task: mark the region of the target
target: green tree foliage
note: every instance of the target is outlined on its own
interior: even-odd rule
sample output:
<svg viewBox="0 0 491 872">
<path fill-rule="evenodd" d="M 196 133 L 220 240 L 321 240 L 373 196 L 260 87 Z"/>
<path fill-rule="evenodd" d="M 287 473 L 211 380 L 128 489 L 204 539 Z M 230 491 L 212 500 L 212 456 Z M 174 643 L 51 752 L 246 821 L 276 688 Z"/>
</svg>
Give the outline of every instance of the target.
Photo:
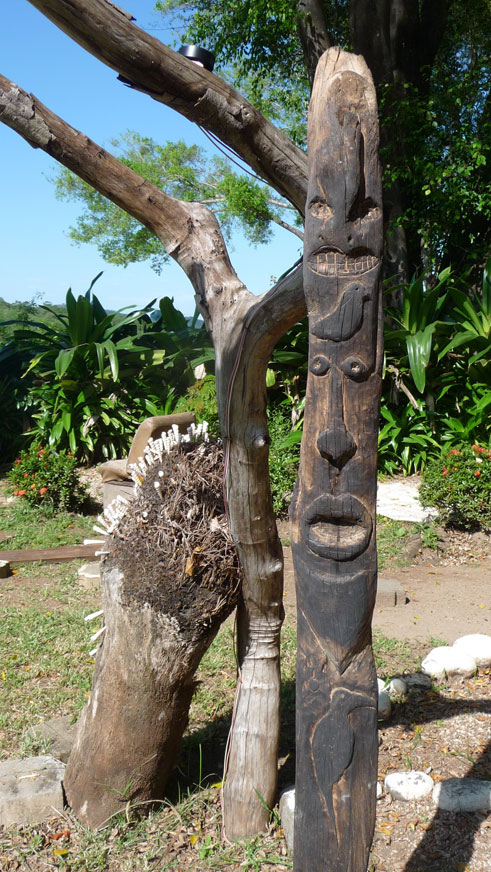
<svg viewBox="0 0 491 872">
<path fill-rule="evenodd" d="M 68 450 L 80 460 L 91 462 L 122 455 L 128 449 L 138 423 L 146 417 L 169 412 L 180 394 L 194 381 L 193 367 L 211 356 L 209 340 L 203 326 L 197 325 L 197 315 L 190 325 L 168 297 L 161 299 L 158 311 L 152 310 L 152 303 L 128 314 L 106 312 L 92 290 L 93 282 L 86 294 L 75 297 L 70 289 L 66 296 L 66 313 L 59 313 L 44 306 L 56 319 L 55 327 L 41 320 L 17 323 L 11 342 L 0 351 L 0 359 L 15 359 L 23 372 L 23 380 L 30 388 L 22 406 L 31 422 L 29 437 L 37 443 L 58 450 Z"/>
<path fill-rule="evenodd" d="M 437 15 L 432 27 L 443 34 L 433 63 L 415 69 L 414 58 L 422 62 L 424 53 L 417 44 L 407 46 L 405 68 L 393 69 L 382 60 L 382 47 L 368 59 L 378 88 L 383 146 L 381 153 L 387 189 L 397 184 L 402 192 L 402 212 L 394 219 L 406 229 L 412 270 L 431 267 L 438 272 L 450 263 L 456 272 L 484 261 L 490 243 L 491 189 L 490 184 L 491 98 L 491 17 L 488 0 L 450 0 L 445 4 L 414 4 L 406 9 L 407 16 Z M 201 0 L 158 0 L 157 8 L 173 16 L 183 41 L 200 43 L 215 52 L 218 66 L 261 110 L 288 131 L 297 142 L 304 145 L 309 89 L 298 33 L 298 0 L 236 0 L 232 2 Z M 354 43 L 355 20 L 363 4 L 339 0 L 322 0 L 321 4 L 331 43 L 352 50 L 359 50 Z"/>
<path fill-rule="evenodd" d="M 208 158 L 203 149 L 195 145 L 187 146 L 183 141 L 171 142 L 162 145 L 133 131 L 128 131 L 119 139 L 113 140 L 112 145 L 123 163 L 170 195 L 185 201 L 198 201 L 204 203 L 215 212 L 226 238 L 230 238 L 232 231 L 240 231 L 252 245 L 265 244 L 271 239 L 274 222 L 297 233 L 296 227 L 289 224 L 285 217 L 291 206 L 272 193 L 265 185 L 246 175 L 232 171 L 229 161 L 221 157 Z M 77 243 L 94 243 L 105 261 L 125 266 L 133 262 L 149 260 L 153 269 L 159 274 L 169 258 L 158 239 L 145 227 L 66 168 L 60 168 L 54 180 L 56 196 L 63 200 L 76 200 L 82 204 L 83 210 L 75 225 L 70 228 L 70 236 Z"/>
</svg>

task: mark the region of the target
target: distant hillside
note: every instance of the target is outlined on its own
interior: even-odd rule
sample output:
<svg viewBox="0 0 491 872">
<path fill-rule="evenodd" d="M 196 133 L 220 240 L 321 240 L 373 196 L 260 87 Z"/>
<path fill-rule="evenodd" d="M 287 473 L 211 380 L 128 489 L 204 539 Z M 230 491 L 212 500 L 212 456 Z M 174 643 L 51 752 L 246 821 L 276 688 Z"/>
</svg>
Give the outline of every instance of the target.
<svg viewBox="0 0 491 872">
<path fill-rule="evenodd" d="M 6 341 L 11 336 L 16 325 L 10 325 L 4 326 L 2 322 L 13 320 L 28 322 L 31 321 L 42 321 L 49 324 L 54 324 L 58 323 L 54 315 L 32 302 L 20 302 L 8 303 L 0 296 L 0 344 Z M 62 314 L 66 312 L 65 305 L 53 304 L 48 302 L 42 305 L 48 305 L 55 312 Z"/>
</svg>

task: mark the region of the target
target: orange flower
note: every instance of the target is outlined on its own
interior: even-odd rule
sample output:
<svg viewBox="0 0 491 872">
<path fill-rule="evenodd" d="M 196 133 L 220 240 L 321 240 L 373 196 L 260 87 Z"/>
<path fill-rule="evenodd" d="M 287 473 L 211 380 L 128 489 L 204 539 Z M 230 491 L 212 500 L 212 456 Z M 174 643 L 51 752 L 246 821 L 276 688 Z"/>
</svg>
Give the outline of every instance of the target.
<svg viewBox="0 0 491 872">
<path fill-rule="evenodd" d="M 475 477 L 479 477 L 481 474 L 480 470 L 476 470 L 474 474 Z"/>
<path fill-rule="evenodd" d="M 36 484 L 31 484 L 30 489 L 32 490 L 36 488 Z"/>
<path fill-rule="evenodd" d="M 443 470 L 442 475 L 444 476 L 448 475 L 448 469 L 445 467 Z"/>
<path fill-rule="evenodd" d="M 42 494 L 46 493 L 48 489 L 46 487 L 42 487 L 41 489 L 40 487 L 39 493 Z"/>
<path fill-rule="evenodd" d="M 19 490 L 17 494 L 18 496 L 22 496 L 26 494 L 26 490 L 24 489 L 20 490 Z"/>
<path fill-rule="evenodd" d="M 450 452 L 450 454 L 454 455 L 458 455 L 461 453 L 458 450 L 454 449 L 453 448 Z"/>
<path fill-rule="evenodd" d="M 28 472 L 27 474 L 26 472 L 23 477 L 26 478 L 30 477 L 29 476 Z"/>
</svg>

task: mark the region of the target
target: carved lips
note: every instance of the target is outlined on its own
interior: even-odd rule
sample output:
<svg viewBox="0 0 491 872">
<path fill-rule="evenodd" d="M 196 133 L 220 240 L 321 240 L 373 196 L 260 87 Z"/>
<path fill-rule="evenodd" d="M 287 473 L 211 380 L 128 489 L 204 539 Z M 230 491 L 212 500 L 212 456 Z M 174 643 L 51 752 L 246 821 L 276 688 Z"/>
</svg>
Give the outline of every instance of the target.
<svg viewBox="0 0 491 872">
<path fill-rule="evenodd" d="M 331 248 L 321 248 L 315 252 L 310 256 L 308 261 L 310 269 L 315 273 L 322 276 L 343 277 L 349 277 L 362 274 L 372 269 L 379 264 L 378 258 L 368 252 L 360 252 L 358 255 L 348 254 L 336 251 Z"/>
<path fill-rule="evenodd" d="M 308 508 L 302 520 L 303 535 L 310 550 L 322 557 L 342 561 L 354 559 L 366 549 L 370 541 L 373 525 L 371 516 L 361 502 L 351 494 L 343 494 L 336 496 L 325 494 L 316 499 Z"/>
</svg>

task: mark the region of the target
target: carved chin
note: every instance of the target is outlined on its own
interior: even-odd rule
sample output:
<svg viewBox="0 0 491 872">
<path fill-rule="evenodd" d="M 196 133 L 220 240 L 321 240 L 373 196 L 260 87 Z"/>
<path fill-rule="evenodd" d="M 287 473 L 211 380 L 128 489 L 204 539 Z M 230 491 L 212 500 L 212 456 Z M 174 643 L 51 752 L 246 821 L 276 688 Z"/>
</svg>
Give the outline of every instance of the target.
<svg viewBox="0 0 491 872">
<path fill-rule="evenodd" d="M 310 255 L 308 262 L 310 269 L 315 273 L 322 276 L 351 277 L 360 275 L 374 268 L 378 263 L 378 258 L 369 253 L 361 253 L 356 256 L 346 254 L 332 250 L 322 249 Z"/>
<path fill-rule="evenodd" d="M 304 536 L 309 548 L 315 553 L 322 557 L 340 561 L 353 559 L 362 553 L 368 546 L 372 531 L 372 519 L 363 504 L 353 496 L 349 494 L 337 496 L 323 495 L 313 502 L 306 512 L 303 522 Z"/>
</svg>

